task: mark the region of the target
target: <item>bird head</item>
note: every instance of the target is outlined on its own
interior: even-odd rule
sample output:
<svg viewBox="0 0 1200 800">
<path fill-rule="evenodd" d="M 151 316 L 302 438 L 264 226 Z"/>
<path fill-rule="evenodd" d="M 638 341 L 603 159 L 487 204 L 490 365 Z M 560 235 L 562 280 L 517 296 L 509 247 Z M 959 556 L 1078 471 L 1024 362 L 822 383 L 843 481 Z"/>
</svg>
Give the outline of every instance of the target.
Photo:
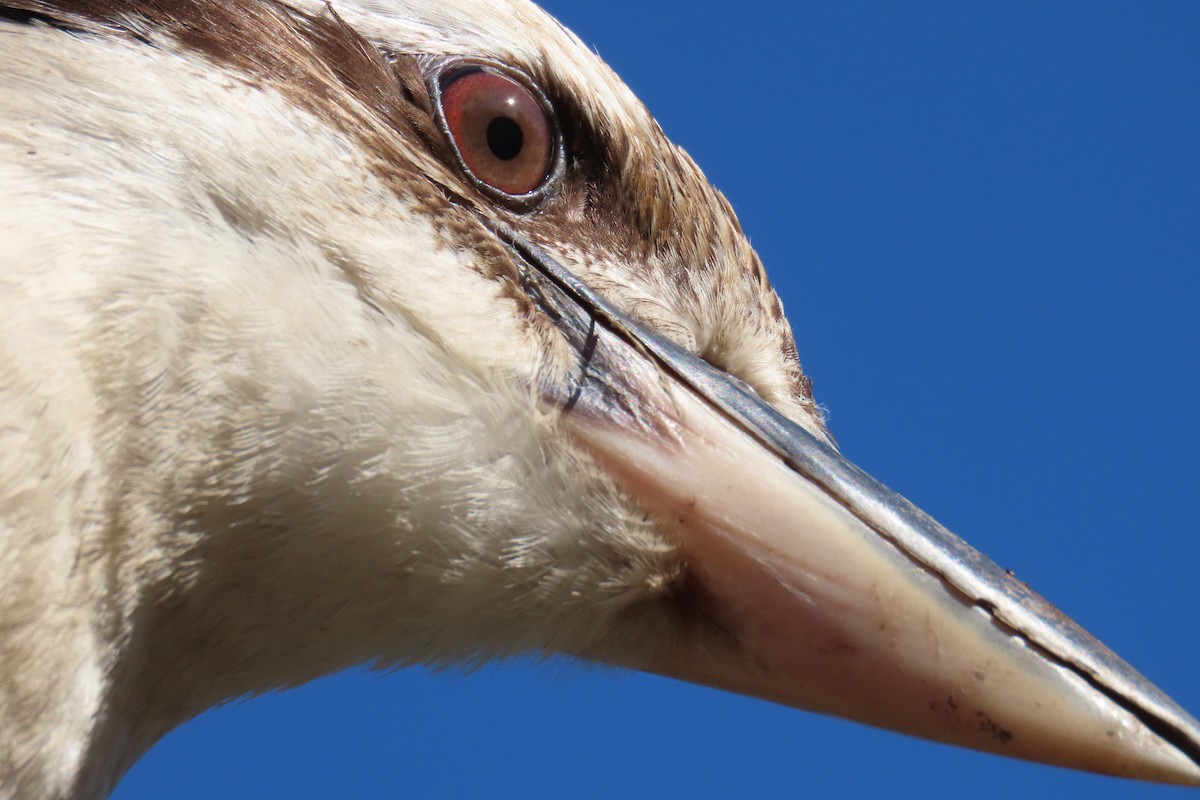
<svg viewBox="0 0 1200 800">
<path fill-rule="evenodd" d="M 1186 713 L 1029 589 L 841 457 L 827 434 L 780 303 L 729 205 L 606 65 L 553 19 L 526 2 L 169 2 L 9 2 L 19 20 L 26 98 L 8 103 L 32 118 L 44 153 L 62 144 L 72 157 L 30 167 L 41 176 L 84 162 L 31 204 L 53 223 L 23 239 L 32 254 L 58 239 L 81 243 L 69 260 L 90 305 L 72 345 L 87 368 L 119 532 L 96 546 L 111 578 L 113 645 L 105 679 L 116 685 L 113 718 L 154 717 L 148 739 L 215 702 L 303 681 L 352 664 L 469 664 L 514 654 L 562 654 L 660 673 L 966 746 L 1112 774 L 1188 783 L 1200 781 L 1200 728 Z"/>
</svg>

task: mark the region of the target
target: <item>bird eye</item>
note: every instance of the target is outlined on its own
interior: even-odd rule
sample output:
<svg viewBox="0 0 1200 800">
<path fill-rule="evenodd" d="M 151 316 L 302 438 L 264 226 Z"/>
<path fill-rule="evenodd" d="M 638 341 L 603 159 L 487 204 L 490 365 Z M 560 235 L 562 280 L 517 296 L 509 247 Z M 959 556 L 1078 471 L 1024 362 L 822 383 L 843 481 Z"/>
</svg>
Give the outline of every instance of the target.
<svg viewBox="0 0 1200 800">
<path fill-rule="evenodd" d="M 505 195 L 519 197 L 535 192 L 550 179 L 554 162 L 555 137 L 546 104 L 523 85 L 510 77 L 478 67 L 456 72 L 443 82 L 441 92 L 441 110 L 446 129 L 466 171 L 478 181 Z"/>
</svg>

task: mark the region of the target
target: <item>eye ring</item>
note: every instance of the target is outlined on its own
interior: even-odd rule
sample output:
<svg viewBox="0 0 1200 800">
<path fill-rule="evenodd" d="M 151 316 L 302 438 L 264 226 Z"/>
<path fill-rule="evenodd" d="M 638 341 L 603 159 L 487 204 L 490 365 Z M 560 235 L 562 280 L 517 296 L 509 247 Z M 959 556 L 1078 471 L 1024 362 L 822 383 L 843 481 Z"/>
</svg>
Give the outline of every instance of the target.
<svg viewBox="0 0 1200 800">
<path fill-rule="evenodd" d="M 539 87 L 522 72 L 500 63 L 480 60 L 439 60 L 429 72 L 428 85 L 436 121 L 448 143 L 456 165 L 478 190 L 513 210 L 526 211 L 538 206 L 560 186 L 565 166 L 563 138 L 553 107 Z M 496 110 L 502 101 L 506 111 Z"/>
</svg>

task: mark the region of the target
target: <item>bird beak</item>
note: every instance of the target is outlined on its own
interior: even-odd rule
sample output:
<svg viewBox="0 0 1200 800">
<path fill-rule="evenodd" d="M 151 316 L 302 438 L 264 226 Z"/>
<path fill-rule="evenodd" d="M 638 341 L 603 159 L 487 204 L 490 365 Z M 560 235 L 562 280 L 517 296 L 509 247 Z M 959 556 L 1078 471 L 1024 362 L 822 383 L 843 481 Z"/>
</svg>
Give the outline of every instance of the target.
<svg viewBox="0 0 1200 800">
<path fill-rule="evenodd" d="M 1200 725 L 1169 698 L 1048 602 L 905 500 L 851 464 L 817 436 L 783 416 L 737 381 L 628 318 L 546 253 L 503 223 L 484 221 L 525 266 L 526 289 L 581 356 L 570 386 L 541 387 L 544 395 L 564 407 L 563 422 L 637 503 L 666 522 L 687 568 L 688 594 L 717 635 L 683 636 L 642 669 L 928 738 L 1025 759 L 1101 773 L 1169 783 L 1200 785 Z"/>
</svg>

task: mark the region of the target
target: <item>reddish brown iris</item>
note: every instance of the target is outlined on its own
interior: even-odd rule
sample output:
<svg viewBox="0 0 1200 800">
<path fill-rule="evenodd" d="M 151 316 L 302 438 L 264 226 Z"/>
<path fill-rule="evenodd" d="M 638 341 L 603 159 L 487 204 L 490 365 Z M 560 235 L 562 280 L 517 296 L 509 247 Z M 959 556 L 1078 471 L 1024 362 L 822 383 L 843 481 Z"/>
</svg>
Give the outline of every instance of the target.
<svg viewBox="0 0 1200 800">
<path fill-rule="evenodd" d="M 443 113 L 448 130 L 468 170 L 479 180 L 499 191 L 512 195 L 528 194 L 538 188 L 549 174 L 552 160 L 552 133 L 543 105 L 522 85 L 505 76 L 483 71 L 473 71 L 456 76 L 442 91 Z"/>
</svg>

